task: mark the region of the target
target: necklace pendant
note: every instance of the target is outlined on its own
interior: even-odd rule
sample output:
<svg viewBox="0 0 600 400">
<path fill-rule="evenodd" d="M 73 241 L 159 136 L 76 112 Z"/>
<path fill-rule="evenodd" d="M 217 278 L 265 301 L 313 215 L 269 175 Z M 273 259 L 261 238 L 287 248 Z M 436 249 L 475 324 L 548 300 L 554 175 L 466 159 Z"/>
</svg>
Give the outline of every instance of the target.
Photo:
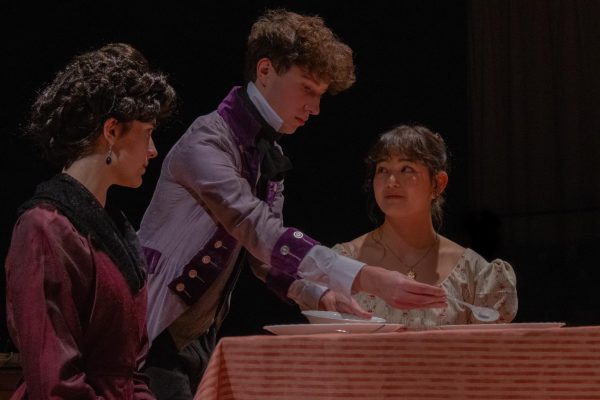
<svg viewBox="0 0 600 400">
<path fill-rule="evenodd" d="M 416 280 L 414 279 L 416 279 L 416 275 L 415 271 L 411 269 L 407 274 L 407 277 L 410 279 Z"/>
</svg>

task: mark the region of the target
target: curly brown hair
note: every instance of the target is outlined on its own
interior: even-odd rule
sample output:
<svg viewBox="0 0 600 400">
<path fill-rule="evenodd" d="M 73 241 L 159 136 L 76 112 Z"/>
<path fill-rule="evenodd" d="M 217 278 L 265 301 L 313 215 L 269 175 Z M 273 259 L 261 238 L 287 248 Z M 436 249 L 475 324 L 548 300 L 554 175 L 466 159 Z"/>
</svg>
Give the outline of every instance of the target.
<svg viewBox="0 0 600 400">
<path fill-rule="evenodd" d="M 431 179 L 440 171 L 449 172 L 449 164 L 447 148 L 443 138 L 438 133 L 434 133 L 426 127 L 421 125 L 401 125 L 380 135 L 375 143 L 370 149 L 365 160 L 366 174 L 364 189 L 367 193 L 367 202 L 369 217 L 376 223 L 380 223 L 384 215 L 377 205 L 373 191 L 373 181 L 378 163 L 387 159 L 396 154 L 401 154 L 411 160 L 423 162 L 428 170 Z M 443 193 L 439 193 L 432 201 L 431 208 L 433 220 L 440 226 L 443 215 L 442 207 L 444 203 Z"/>
<path fill-rule="evenodd" d="M 166 76 L 161 73 L 151 71 L 148 62 L 139 51 L 127 44 L 121 43 L 111 43 L 97 50 L 88 52 L 74 57 L 63 70 L 59 71 L 53 81 L 40 92 L 32 107 L 29 121 L 25 128 L 25 134 L 41 148 L 43 156 L 49 161 L 59 166 L 69 167 L 76 160 L 90 153 L 93 145 L 101 133 L 103 124 L 109 117 L 125 123 L 135 120 L 146 122 L 163 120 L 173 113 L 176 103 L 175 91 L 167 82 Z"/>
<path fill-rule="evenodd" d="M 355 70 L 351 48 L 339 40 L 333 32 L 325 24 L 322 18 L 315 16 L 306 16 L 280 9 L 268 11 L 253 24 L 247 42 L 245 66 L 245 78 L 249 81 L 256 81 L 256 66 L 258 61 L 263 58 L 269 58 L 278 74 L 285 73 L 291 66 L 296 65 L 306 69 L 317 78 L 329 84 L 328 93 L 335 94 L 347 89 L 355 82 Z"/>
</svg>

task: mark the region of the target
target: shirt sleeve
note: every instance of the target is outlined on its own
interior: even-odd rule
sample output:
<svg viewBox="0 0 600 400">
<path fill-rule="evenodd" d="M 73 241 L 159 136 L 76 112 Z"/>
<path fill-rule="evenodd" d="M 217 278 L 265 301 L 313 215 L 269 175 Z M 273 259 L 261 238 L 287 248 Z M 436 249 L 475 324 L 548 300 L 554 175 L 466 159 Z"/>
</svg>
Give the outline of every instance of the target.
<svg viewBox="0 0 600 400">
<path fill-rule="evenodd" d="M 87 260 L 89 268 L 91 259 L 85 242 L 65 219 L 52 212 L 34 209 L 25 213 L 16 224 L 6 262 L 7 288 L 7 314 L 10 332 L 20 352 L 28 397 L 34 399 L 75 398 L 80 399 L 101 399 L 87 382 L 83 368 L 84 362 L 78 346 L 78 340 L 83 334 L 79 320 L 82 304 L 76 305 L 76 299 L 91 291 L 89 279 L 84 273 L 86 266 L 81 264 Z"/>
<path fill-rule="evenodd" d="M 364 265 L 364 263 L 341 255 L 324 246 L 316 245 L 308 252 L 302 261 L 299 268 L 300 276 L 311 281 L 323 283 L 332 290 L 351 297 L 351 289 L 354 279 L 360 270 Z"/>
<path fill-rule="evenodd" d="M 288 293 L 288 297 L 295 301 L 303 309 L 318 310 L 320 299 L 328 288 L 304 279 L 294 282 L 290 287 Z M 356 262 L 353 256 L 346 248 L 344 244 L 337 244 L 332 247 L 332 251 L 339 256 L 339 260 L 337 264 L 343 268 L 347 268 L 351 270 L 356 268 L 360 269 L 362 267 L 362 263 Z M 311 259 L 314 248 L 307 254 L 306 260 L 308 263 Z M 354 275 L 350 271 L 349 276 Z"/>
<path fill-rule="evenodd" d="M 237 156 L 236 146 L 225 138 L 225 133 L 216 134 L 215 127 L 210 128 L 205 125 L 195 123 L 190 129 L 197 131 L 186 141 L 181 141 L 166 162 L 167 171 L 182 185 L 191 191 L 205 209 L 234 237 L 254 256 L 275 270 L 271 273 L 272 279 L 266 282 L 280 282 L 282 292 L 287 293 L 290 284 L 300 276 L 324 284 L 334 290 L 349 295 L 354 278 L 362 265 L 351 267 L 331 250 L 321 246 L 307 235 L 294 228 L 284 227 L 281 216 L 270 208 L 268 204 L 255 196 L 249 183 L 242 173 L 241 159 Z"/>
<path fill-rule="evenodd" d="M 329 289 L 327 287 L 302 279 L 293 281 L 288 290 L 287 297 L 291 299 L 296 303 L 297 303 L 302 310 L 319 310 L 319 302 L 324 293 Z"/>
</svg>

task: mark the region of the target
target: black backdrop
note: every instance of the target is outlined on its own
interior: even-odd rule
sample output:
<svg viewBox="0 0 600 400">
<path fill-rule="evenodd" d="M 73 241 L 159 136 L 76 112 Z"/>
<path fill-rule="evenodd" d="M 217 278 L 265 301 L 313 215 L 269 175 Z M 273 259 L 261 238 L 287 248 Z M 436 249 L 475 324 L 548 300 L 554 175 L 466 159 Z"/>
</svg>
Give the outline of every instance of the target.
<svg viewBox="0 0 600 400">
<path fill-rule="evenodd" d="M 295 164 L 286 181 L 285 224 L 300 228 L 327 245 L 351 239 L 372 228 L 366 215 L 361 187 L 363 178 L 362 158 L 377 134 L 401 122 L 421 122 L 442 134 L 450 147 L 452 165 L 443 234 L 466 246 L 470 246 L 488 258 L 499 255 L 494 242 L 497 229 L 471 200 L 477 190 L 468 179 L 474 168 L 471 162 L 470 101 L 478 101 L 469 93 L 468 36 L 469 18 L 473 18 L 466 1 L 411 0 L 407 1 L 356 1 L 336 2 L 314 1 L 231 1 L 159 4 L 151 6 L 144 2 L 62 2 L 58 4 L 41 4 L 30 2 L 11 2 L 2 4 L 4 20 L 11 20 L 16 28 L 5 35 L 3 62 L 5 85 L 2 113 L 2 172 L 3 182 L 0 256 L 4 260 L 17 205 L 30 196 L 36 184 L 56 172 L 42 163 L 17 135 L 38 88 L 47 81 L 76 53 L 95 48 L 108 42 L 121 41 L 130 43 L 142 51 L 154 66 L 169 74 L 181 100 L 178 116 L 154 136 L 160 156 L 152 162 L 139 190 L 111 189 L 109 201 L 118 202 L 137 227 L 153 190 L 164 155 L 195 117 L 212 111 L 233 85 L 242 83 L 242 69 L 245 38 L 252 23 L 266 8 L 285 7 L 293 11 L 321 15 L 339 36 L 354 49 L 358 82 L 347 92 L 323 99 L 321 113 L 292 136 L 282 139 L 282 146 Z M 297 308 L 278 301 L 248 272 L 241 277 L 223 334 L 260 333 L 263 324 L 302 321 Z M 560 319 L 569 322 L 569 304 L 555 313 L 535 314 L 537 302 L 521 301 L 526 320 Z M 518 275 L 526 273 L 527 283 L 537 274 L 531 265 L 521 270 L 515 265 Z M 519 290 L 526 294 L 529 288 L 520 286 Z"/>
</svg>

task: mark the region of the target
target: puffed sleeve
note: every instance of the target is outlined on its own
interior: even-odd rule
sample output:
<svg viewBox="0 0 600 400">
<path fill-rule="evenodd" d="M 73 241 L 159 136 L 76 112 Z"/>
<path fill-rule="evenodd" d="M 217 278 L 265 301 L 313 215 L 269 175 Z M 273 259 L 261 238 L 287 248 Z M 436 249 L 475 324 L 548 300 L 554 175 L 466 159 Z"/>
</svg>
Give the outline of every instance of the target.
<svg viewBox="0 0 600 400">
<path fill-rule="evenodd" d="M 83 367 L 84 363 L 77 342 L 83 334 L 79 316 L 88 312 L 84 307 L 92 307 L 86 296 L 90 291 L 90 272 L 92 260 L 86 243 L 64 217 L 51 210 L 35 208 L 23 214 L 15 226 L 9 251 L 6 261 L 7 291 L 7 315 L 10 333 L 20 351 L 27 393 L 30 399 L 101 399 L 87 383 Z"/>
<path fill-rule="evenodd" d="M 495 308 L 501 314 L 498 323 L 507 323 L 513 320 L 517 312 L 518 306 L 518 302 L 516 286 L 516 277 L 513 268 L 508 262 L 498 259 L 488 263 L 481 259 L 478 266 L 475 276 L 474 284 L 475 290 L 473 302 L 476 305 Z M 469 312 L 471 323 L 478 323 Z"/>
</svg>

